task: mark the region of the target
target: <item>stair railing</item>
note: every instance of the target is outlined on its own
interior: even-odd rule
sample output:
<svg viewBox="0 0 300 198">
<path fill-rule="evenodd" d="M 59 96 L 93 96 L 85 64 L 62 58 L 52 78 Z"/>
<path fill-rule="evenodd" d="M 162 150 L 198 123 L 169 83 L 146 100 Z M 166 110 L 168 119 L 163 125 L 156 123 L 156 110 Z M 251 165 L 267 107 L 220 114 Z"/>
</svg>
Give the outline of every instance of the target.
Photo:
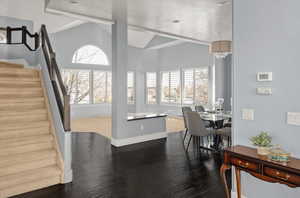
<svg viewBox="0 0 300 198">
<path fill-rule="evenodd" d="M 66 131 L 71 131 L 70 122 L 71 122 L 70 117 L 70 97 L 64 84 L 61 75 L 59 68 L 57 64 L 55 53 L 52 48 L 47 30 L 45 25 L 41 26 L 40 34 L 36 33 L 32 34 L 27 30 L 26 26 L 18 27 L 10 28 L 12 27 L 1 28 L 1 31 L 6 30 L 6 42 L 3 44 L 16 45 L 23 44 L 31 51 L 36 51 L 41 46 L 47 66 L 49 73 L 50 78 L 56 99 L 62 120 L 64 129 Z M 15 42 L 12 37 L 14 32 L 21 32 L 21 41 Z M 34 47 L 31 47 L 28 43 L 27 37 L 34 38 Z"/>
<path fill-rule="evenodd" d="M 39 47 L 40 43 L 39 41 L 39 37 L 38 33 L 32 34 L 27 30 L 26 26 L 22 26 L 22 27 L 13 28 L 9 27 L 6 28 L 7 35 L 6 44 L 13 45 L 17 45 L 22 44 L 26 46 L 30 51 L 36 51 Z M 15 42 L 12 39 L 13 36 L 12 35 L 13 32 L 21 32 L 21 41 Z M 34 46 L 33 48 L 29 45 L 27 40 L 27 36 L 34 39 Z"/>
<path fill-rule="evenodd" d="M 49 36 L 45 25 L 42 25 L 40 34 L 41 38 L 41 45 L 45 60 L 46 63 L 48 68 L 50 77 L 54 91 L 57 102 L 60 112 L 62 118 L 63 124 L 65 131 L 69 131 L 71 130 L 70 123 L 70 95 L 69 95 L 62 79 L 61 74 L 59 68 L 57 64 L 55 52 L 54 52 L 50 42 Z"/>
</svg>

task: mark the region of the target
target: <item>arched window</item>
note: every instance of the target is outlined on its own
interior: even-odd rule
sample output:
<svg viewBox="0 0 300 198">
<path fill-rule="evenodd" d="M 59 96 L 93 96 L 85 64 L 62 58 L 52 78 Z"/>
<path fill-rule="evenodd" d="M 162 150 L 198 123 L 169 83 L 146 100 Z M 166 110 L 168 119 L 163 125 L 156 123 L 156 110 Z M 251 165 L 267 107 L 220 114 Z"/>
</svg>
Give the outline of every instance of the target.
<svg viewBox="0 0 300 198">
<path fill-rule="evenodd" d="M 75 52 L 72 59 L 72 63 L 84 64 L 88 64 L 105 65 L 109 65 L 109 62 L 107 57 L 105 53 L 99 48 L 95 46 L 91 45 L 86 45 L 75 51 Z"/>
</svg>

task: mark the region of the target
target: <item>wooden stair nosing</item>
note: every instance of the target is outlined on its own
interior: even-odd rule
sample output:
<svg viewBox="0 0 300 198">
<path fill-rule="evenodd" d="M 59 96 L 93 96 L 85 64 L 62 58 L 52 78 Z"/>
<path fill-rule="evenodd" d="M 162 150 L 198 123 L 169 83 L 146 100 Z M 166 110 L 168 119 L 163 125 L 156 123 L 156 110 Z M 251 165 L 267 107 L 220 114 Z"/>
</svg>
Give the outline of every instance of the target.
<svg viewBox="0 0 300 198">
<path fill-rule="evenodd" d="M 60 184 L 61 177 L 59 176 L 54 176 L 56 177 L 51 177 L 33 182 L 28 183 L 20 185 L 17 185 L 13 187 L 2 189 L 0 192 L 0 196 L 1 198 L 14 196 L 15 195 L 21 194 L 32 191 L 44 188 L 58 184 Z"/>
<path fill-rule="evenodd" d="M 53 141 L 53 137 L 51 134 L 48 134 L 44 135 L 39 135 L 23 137 L 13 138 L 8 139 L 0 140 L 0 149 L 5 148 L 21 146 L 23 146 L 31 144 L 46 142 L 51 142 Z"/>
<path fill-rule="evenodd" d="M 3 61 L 0 61 L 0 67 L 3 68 L 24 68 L 24 65 L 16 63 L 7 62 Z"/>
<path fill-rule="evenodd" d="M 53 158 L 57 156 L 55 149 L 47 149 L 43 150 L 37 151 L 25 153 L 20 154 L 16 154 L 11 156 L 2 157 L 1 161 L 0 162 L 0 167 L 10 166 L 14 164 L 19 164 L 34 161 L 45 159 L 53 157 Z"/>
<path fill-rule="evenodd" d="M 23 130 L 22 129 L 18 130 L 12 130 L 5 132 L 0 132 L 0 141 L 6 139 L 14 138 L 27 137 L 33 136 L 40 135 L 50 134 L 50 130 L 49 127 L 47 128 L 35 128 Z"/>
<path fill-rule="evenodd" d="M 31 129 L 42 128 L 40 127 L 49 129 L 50 128 L 50 124 L 48 120 L 44 120 L 46 121 L 41 121 L 33 123 L 21 123 L 23 122 L 15 123 L 8 123 L 4 126 L 3 124 L 0 129 L 0 133 L 3 132 L 11 131 L 11 130 L 15 131 L 17 130 L 19 131 L 23 129 Z"/>
<path fill-rule="evenodd" d="M 45 109 L 45 103 L 43 102 L 39 102 L 41 103 L 35 102 L 37 103 L 27 103 L 21 104 L 23 103 L 18 103 L 12 104 L 14 103 L 2 104 L 0 102 L 0 112 L 6 111 L 21 112 L 25 112 L 34 110 L 39 109 Z"/>
<path fill-rule="evenodd" d="M 51 158 L 45 159 L 19 164 L 10 165 L 12 166 L 1 167 L 0 172 L 0 177 L 18 173 L 30 170 L 34 170 L 48 166 L 55 165 L 57 164 L 57 158 L 55 157 Z"/>
<path fill-rule="evenodd" d="M 8 80 L 4 81 L 0 79 L 0 87 L 3 88 L 21 88 L 19 87 L 25 88 L 36 87 L 40 88 L 41 87 L 41 83 L 38 81 L 24 81 L 26 82 L 18 81 L 14 81 L 16 80 L 12 81 Z"/>
<path fill-rule="evenodd" d="M 0 119 L 1 121 L 1 116 L 11 117 L 12 116 L 16 117 L 23 116 L 25 117 L 30 116 L 38 116 L 36 115 L 42 116 L 46 114 L 47 116 L 47 110 L 44 108 L 40 108 L 38 109 L 27 109 L 29 110 L 22 109 L 18 109 L 8 110 L 10 111 L 6 110 L 0 110 Z"/>
<path fill-rule="evenodd" d="M 8 124 L 13 123 L 18 123 L 16 122 L 23 123 L 32 122 L 47 121 L 48 119 L 48 115 L 46 114 L 27 115 L 26 117 L 22 116 L 13 116 L 11 113 L 10 116 L 4 117 L 0 117 L 0 125 Z"/>
<path fill-rule="evenodd" d="M 55 176 L 60 176 L 61 174 L 61 170 L 55 165 L 51 165 L 53 166 L 49 166 L 36 170 L 32 170 L 26 171 L 12 175 L 4 176 L 0 177 L 0 192 L 2 188 L 3 189 L 15 186 L 15 185 L 19 185 L 37 181 L 43 179 L 44 179 Z"/>
<path fill-rule="evenodd" d="M 4 148 L 0 150 L 0 156 L 1 158 L 7 156 L 12 155 L 25 153 L 37 151 L 48 149 L 50 149 L 54 148 L 53 142 L 41 142 L 43 143 L 38 143 L 34 144 L 24 145 L 16 147 Z"/>
</svg>

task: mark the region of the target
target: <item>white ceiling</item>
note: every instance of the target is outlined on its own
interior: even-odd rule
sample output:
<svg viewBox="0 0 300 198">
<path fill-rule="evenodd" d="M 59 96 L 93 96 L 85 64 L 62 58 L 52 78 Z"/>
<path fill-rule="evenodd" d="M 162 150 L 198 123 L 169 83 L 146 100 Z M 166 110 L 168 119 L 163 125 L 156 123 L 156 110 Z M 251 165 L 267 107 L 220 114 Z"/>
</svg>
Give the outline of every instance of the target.
<svg viewBox="0 0 300 198">
<path fill-rule="evenodd" d="M 139 0 L 128 0 L 128 23 L 136 28 L 129 28 L 128 37 L 129 45 L 141 48 L 145 48 L 154 37 L 163 36 L 171 36 L 171 38 L 181 38 L 187 40 L 210 42 L 214 40 L 225 39 L 231 40 L 232 18 L 231 14 L 232 10 L 231 0 Z M 105 19 L 111 22 L 111 0 L 49 0 L 48 8 L 55 10 L 74 14 L 67 16 L 60 14 L 55 14 L 45 13 L 45 9 L 44 0 L 0 0 L 0 16 L 7 16 L 34 21 L 35 32 L 40 28 L 41 24 L 46 24 L 49 31 L 54 32 L 61 31 L 82 24 L 89 19 L 78 18 L 76 14 L 88 16 L 87 18 Z M 168 46 L 168 42 L 158 43 L 159 47 Z M 179 20 L 179 23 L 173 23 L 174 20 Z M 75 4 L 70 3 L 70 1 L 79 2 Z M 170 44 L 173 45 L 177 42 L 171 41 Z M 142 31 L 143 27 L 148 31 Z"/>
<path fill-rule="evenodd" d="M 128 0 L 128 24 L 136 26 L 143 27 L 157 31 L 185 37 L 202 41 L 209 42 L 222 39 L 231 40 L 232 36 L 232 9 L 231 0 Z M 112 9 L 111 0 L 50 0 L 48 8 L 71 13 L 75 13 L 91 17 L 112 20 Z M 179 20 L 179 23 L 174 23 L 173 20 Z M 76 2 L 75 4 L 70 2 Z"/>
<path fill-rule="evenodd" d="M 47 14 L 44 11 L 44 0 L 0 0 L 0 16 L 7 16 L 17 18 L 34 21 L 34 28 L 36 32 L 39 28 L 40 28 L 41 24 L 46 24 L 48 28 L 51 32 L 55 32 L 59 30 L 63 27 L 70 24 L 75 22 L 78 21 L 78 20 L 64 16 L 62 16 Z"/>
</svg>

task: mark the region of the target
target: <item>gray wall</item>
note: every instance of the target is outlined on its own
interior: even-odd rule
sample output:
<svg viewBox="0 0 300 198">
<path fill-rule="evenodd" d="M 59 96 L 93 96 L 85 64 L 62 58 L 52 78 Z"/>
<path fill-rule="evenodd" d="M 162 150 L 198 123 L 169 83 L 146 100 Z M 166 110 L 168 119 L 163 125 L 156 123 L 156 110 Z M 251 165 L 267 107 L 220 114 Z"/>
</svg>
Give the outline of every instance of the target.
<svg viewBox="0 0 300 198">
<path fill-rule="evenodd" d="M 273 136 L 274 144 L 280 144 L 294 156 L 300 157 L 300 149 L 299 145 L 300 133 L 300 126 L 286 125 L 286 113 L 290 111 L 295 112 L 300 112 L 300 91 L 299 76 L 300 72 L 299 61 L 299 55 L 300 47 L 299 43 L 300 27 L 300 14 L 299 10 L 300 4 L 300 0 L 257 0 L 245 1 L 235 0 L 233 12 L 234 43 L 234 132 L 235 144 L 250 145 L 249 137 L 253 136 L 264 130 L 268 131 Z M 293 189 L 283 185 L 266 183 L 258 180 L 248 175 L 242 174 L 243 188 L 243 193 L 248 198 L 266 197 L 279 198 L 285 197 L 290 198 L 297 198 L 300 194 L 300 189 Z M 268 71 L 273 72 L 273 82 L 269 83 L 260 83 L 256 82 L 256 73 L 261 71 Z M 259 96 L 255 94 L 255 88 L 261 85 L 271 86 L 274 92 L 272 96 Z M 255 109 L 255 121 L 247 121 L 241 120 L 241 112 L 242 108 L 251 108 Z"/>
<path fill-rule="evenodd" d="M 135 71 L 136 73 L 136 98 L 136 105 L 128 105 L 129 112 L 168 112 L 172 114 L 177 114 L 181 112 L 181 106 L 159 105 L 149 105 L 145 104 L 145 72 L 158 72 L 166 70 L 175 70 L 187 68 L 204 67 L 213 66 L 213 58 L 209 53 L 208 46 L 205 46 L 192 43 L 183 43 L 178 45 L 164 48 L 158 50 L 144 49 L 136 48 L 129 46 L 128 51 L 128 70 Z M 88 23 L 62 32 L 51 35 L 55 51 L 56 49 L 59 66 L 66 68 L 70 67 L 81 68 L 85 68 L 86 66 L 71 63 L 73 54 L 77 49 L 84 45 L 89 44 L 95 45 L 102 49 L 108 56 L 111 64 L 111 33 L 110 26 L 108 26 L 97 24 Z M 110 115 L 111 104 L 101 104 L 99 105 L 74 105 L 72 108 L 72 118 L 87 117 L 91 117 L 97 115 Z M 215 79 L 222 84 L 221 88 L 222 93 L 224 93 L 225 86 L 225 75 L 228 73 L 221 73 L 222 78 Z M 111 66 L 89 66 L 99 68 L 97 69 L 111 70 Z M 220 65 L 221 72 L 224 72 L 224 67 L 227 65 Z M 213 83 L 211 78 L 210 84 Z"/>
<path fill-rule="evenodd" d="M 74 52 L 81 47 L 88 44 L 97 46 L 105 52 L 108 57 L 110 65 L 111 63 L 112 50 L 111 47 L 111 33 L 110 26 L 90 23 L 88 23 L 60 32 L 51 35 L 54 50 L 56 51 L 57 56 L 57 60 L 60 67 L 65 68 L 73 68 L 84 69 L 94 68 L 104 70 L 111 70 L 111 66 L 88 65 L 88 68 L 84 65 L 78 64 L 73 64 L 72 59 Z M 71 113 L 73 118 L 88 117 L 103 115 L 111 115 L 111 104 L 100 104 L 92 105 L 72 105 L 72 109 Z M 142 54 L 141 50 L 133 47 L 129 47 L 128 70 L 135 71 L 142 63 L 143 54 Z M 136 105 L 128 105 L 128 112 L 136 112 Z"/>
<path fill-rule="evenodd" d="M 32 52 L 27 49 L 24 45 L 10 45 L 0 44 L 0 59 L 24 59 L 31 65 L 37 65 L 38 63 L 38 59 L 35 52 Z M 13 27 L 17 27 L 26 26 L 28 30 L 32 33 L 34 33 L 33 30 L 33 23 L 32 21 L 13 18 L 10 17 L 0 16 L 0 27 L 6 27 L 8 26 Z M 13 42 L 20 42 L 21 40 L 21 34 L 19 33 L 15 33 L 11 36 L 13 36 Z M 28 39 L 28 43 L 32 44 L 31 40 Z"/>
</svg>

